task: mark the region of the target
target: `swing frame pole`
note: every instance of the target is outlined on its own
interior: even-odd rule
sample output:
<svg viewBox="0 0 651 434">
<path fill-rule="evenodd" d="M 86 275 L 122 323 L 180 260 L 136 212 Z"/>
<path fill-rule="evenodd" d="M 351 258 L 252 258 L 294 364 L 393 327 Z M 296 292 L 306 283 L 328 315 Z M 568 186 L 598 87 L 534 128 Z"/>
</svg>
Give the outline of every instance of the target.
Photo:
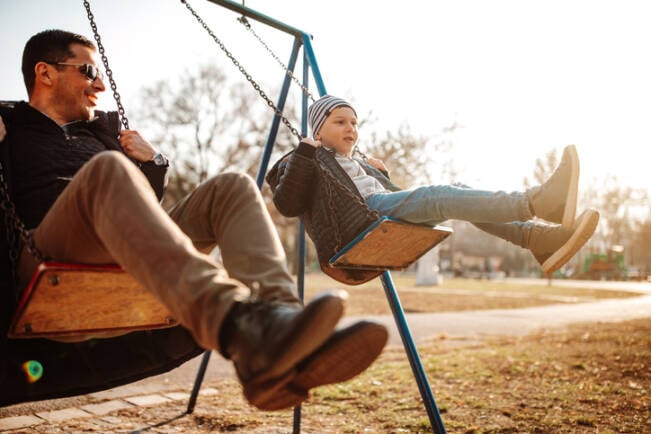
<svg viewBox="0 0 651 434">
<path fill-rule="evenodd" d="M 389 271 L 385 271 L 381 277 L 382 284 L 389 303 L 400 335 L 415 379 L 429 418 L 434 433 L 439 434 L 445 434 L 446 431 L 423 367 L 415 344 L 408 326 L 402 306 Z"/>
<path fill-rule="evenodd" d="M 303 84 L 307 89 L 309 81 L 308 71 L 311 65 L 314 73 L 314 78 L 321 95 L 325 95 L 325 88 L 310 41 L 311 36 L 304 32 L 244 6 L 228 0 L 207 0 L 212 3 L 226 8 L 267 25 L 294 36 L 294 42 L 287 69 L 293 73 L 301 46 L 304 46 L 304 53 Z M 276 111 L 271 125 L 256 178 L 256 183 L 259 189 L 262 189 L 281 120 L 281 115 Z M 300 299 L 304 300 L 304 281 L 306 248 L 305 231 L 303 225 L 299 222 L 297 243 L 298 251 L 298 269 L 297 288 Z M 206 351 L 203 355 L 185 414 L 193 413 L 200 387 L 204 377 L 211 355 L 211 351 Z M 284 109 L 291 83 L 291 78 L 289 74 L 285 74 L 276 106 L 281 114 Z M 303 92 L 302 99 L 302 113 L 301 132 L 302 136 L 307 136 L 307 96 Z M 294 408 L 293 433 L 300 433 L 301 417 L 301 405 Z"/>
<path fill-rule="evenodd" d="M 306 243 L 305 230 L 301 221 L 299 219 L 297 230 L 298 235 L 297 240 L 297 287 L 300 299 L 304 301 L 305 270 L 306 264 Z M 307 122 L 308 102 L 308 97 L 303 91 L 301 101 L 301 134 L 306 137 L 308 126 Z M 293 413 L 293 434 L 299 434 L 301 429 L 302 405 L 294 406 Z M 309 81 L 309 64 L 305 48 L 303 54 L 303 66 L 302 83 L 307 89 Z"/>
<path fill-rule="evenodd" d="M 327 93 L 313 49 L 310 41 L 311 37 L 304 33 L 303 35 L 304 55 L 306 63 L 305 71 L 308 69 L 308 65 L 312 70 L 314 79 L 319 95 L 323 97 Z M 303 119 L 307 120 L 307 107 L 303 114 Z M 304 77 L 304 84 L 307 88 L 307 72 Z M 307 96 L 303 94 L 304 101 L 307 101 Z M 308 130 L 306 126 L 304 130 Z"/>
<path fill-rule="evenodd" d="M 303 31 L 279 21 L 257 11 L 230 0 L 206 0 L 208 1 L 243 15 L 282 31 L 293 35 L 298 38 L 307 33 Z"/>
<path fill-rule="evenodd" d="M 230 0 L 207 0 L 211 2 L 294 36 L 294 42 L 283 83 L 277 102 L 278 110 L 274 116 L 256 178 L 258 189 L 262 188 L 281 119 L 281 114 L 284 108 L 291 83 L 291 74 L 295 68 L 299 49 L 303 46 L 303 88 L 308 89 L 310 69 L 320 97 L 327 93 L 311 43 L 312 36 L 300 30 Z M 437 407 L 416 347 L 412 337 L 396 290 L 389 271 L 384 271 L 381 277 L 381 281 L 408 358 L 434 433 L 439 434 L 447 433 Z M 297 263 L 298 272 L 297 287 L 301 301 L 304 296 L 304 281 L 306 248 L 305 231 L 303 226 L 299 221 L 297 245 L 298 254 Z M 193 388 L 187 413 L 192 413 L 203 377 L 210 357 L 210 350 L 204 354 Z M 301 126 L 301 134 L 304 138 L 307 134 L 308 96 L 304 91 L 302 95 Z M 301 419 L 301 405 L 294 407 L 293 433 L 300 433 Z"/>
<path fill-rule="evenodd" d="M 313 72 L 313 76 L 320 96 L 326 95 L 326 91 L 322 77 L 310 42 L 313 37 L 308 33 L 274 19 L 266 15 L 230 0 L 206 0 L 210 2 L 226 8 L 279 30 L 292 35 L 296 38 L 295 44 L 301 41 L 310 66 Z M 304 73 L 304 84 L 307 88 L 307 78 Z M 293 67 L 290 69 L 293 71 Z"/>
<path fill-rule="evenodd" d="M 264 179 L 266 174 L 281 120 L 281 116 L 277 111 L 274 116 L 257 174 L 256 182 L 260 190 L 264 183 Z M 276 104 L 279 112 L 283 112 L 291 83 L 291 77 L 287 74 L 285 74 L 279 97 Z M 301 43 L 298 38 L 295 38 L 292 50 L 288 64 L 288 69 L 293 72 L 295 67 Z"/>
<path fill-rule="evenodd" d="M 229 0 L 206 0 L 286 33 L 294 36 L 294 42 L 287 69 L 293 73 L 295 68 L 299 50 L 304 46 L 304 59 L 303 84 L 307 89 L 309 80 L 307 70 L 311 67 L 316 85 L 320 95 L 325 95 L 326 91 L 311 44 L 312 36 L 301 30 L 283 23 L 257 11 Z M 280 113 L 275 113 L 257 174 L 256 182 L 259 188 L 263 186 L 271 155 L 281 120 Z M 291 82 L 291 77 L 287 73 L 283 79 L 283 84 L 276 104 L 279 111 L 283 112 Z M 302 135 L 307 135 L 307 99 L 303 93 Z"/>
</svg>

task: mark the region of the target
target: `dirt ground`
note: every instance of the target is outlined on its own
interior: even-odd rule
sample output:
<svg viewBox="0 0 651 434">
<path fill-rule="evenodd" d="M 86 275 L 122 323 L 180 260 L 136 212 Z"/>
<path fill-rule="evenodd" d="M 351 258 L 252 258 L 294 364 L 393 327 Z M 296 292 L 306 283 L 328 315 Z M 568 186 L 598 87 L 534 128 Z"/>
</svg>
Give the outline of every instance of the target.
<svg viewBox="0 0 651 434">
<path fill-rule="evenodd" d="M 651 318 L 621 323 L 578 325 L 565 330 L 516 338 L 493 337 L 466 345 L 441 339 L 424 344 L 419 350 L 447 431 L 453 433 L 645 433 L 651 428 Z M 391 348 L 369 370 L 347 383 L 317 389 L 302 408 L 301 433 L 407 433 L 430 432 L 431 428 L 403 352 Z M 283 433 L 292 431 L 292 410 L 266 413 L 255 410 L 243 401 L 239 387 L 234 379 L 224 379 L 206 385 L 218 390 L 218 394 L 200 397 L 193 415 L 182 415 L 186 401 L 120 410 L 102 418 L 73 420 L 62 424 L 42 424 L 21 432 L 40 433 L 101 432 L 203 433 L 210 432 Z"/>
<path fill-rule="evenodd" d="M 636 433 L 651 432 L 651 318 L 625 322 L 584 324 L 520 337 L 486 337 L 469 339 L 439 336 L 419 345 L 419 352 L 446 429 L 451 433 Z M 301 433 L 407 433 L 431 432 L 431 427 L 403 349 L 391 346 L 369 370 L 349 382 L 317 389 L 302 407 Z M 28 433 L 111 432 L 194 433 L 218 432 L 271 433 L 292 433 L 293 410 L 267 413 L 251 408 L 242 398 L 240 387 L 234 378 L 221 378 L 203 385 L 217 390 L 217 394 L 200 397 L 193 415 L 184 415 L 186 400 L 147 407 L 134 407 L 117 411 L 103 417 L 77 419 L 55 424 L 46 423 L 13 432 Z M 569 303 L 594 299 L 630 296 L 626 293 L 522 285 L 512 286 L 470 282 L 447 282 L 447 286 L 423 290 L 402 282 L 401 298 L 406 309 L 422 311 L 443 311 L 467 308 L 519 307 L 562 302 Z M 376 288 L 350 289 L 349 310 L 364 312 L 384 308 Z"/>
</svg>

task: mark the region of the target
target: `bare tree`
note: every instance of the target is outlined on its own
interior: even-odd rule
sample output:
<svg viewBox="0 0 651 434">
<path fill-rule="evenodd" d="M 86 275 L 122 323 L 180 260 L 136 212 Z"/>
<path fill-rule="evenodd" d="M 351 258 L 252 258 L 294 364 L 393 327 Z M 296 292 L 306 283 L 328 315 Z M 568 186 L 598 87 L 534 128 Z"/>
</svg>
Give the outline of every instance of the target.
<svg viewBox="0 0 651 434">
<path fill-rule="evenodd" d="M 630 264 L 638 269 L 640 273 L 640 277 L 651 276 L 651 213 L 648 213 L 645 221 L 636 226 L 629 248 Z"/>
<path fill-rule="evenodd" d="M 527 177 L 524 178 L 523 183 L 524 189 L 529 188 L 535 185 L 539 185 L 546 181 L 552 174 L 560 162 L 556 149 L 552 149 L 542 158 L 536 159 L 533 174 L 531 178 Z"/>
<path fill-rule="evenodd" d="M 201 65 L 196 72 L 187 71 L 174 83 L 167 81 L 159 81 L 142 90 L 142 105 L 138 112 L 138 118 L 152 143 L 170 156 L 173 162 L 170 175 L 170 181 L 166 195 L 166 204 L 174 203 L 191 191 L 209 176 L 226 171 L 241 170 L 255 177 L 273 114 L 251 89 L 247 83 L 229 81 L 221 70 L 214 64 Z M 288 133 L 281 128 L 276 141 L 278 153 L 291 147 Z"/>
<path fill-rule="evenodd" d="M 451 154 L 453 146 L 452 135 L 461 126 L 455 123 L 442 129 L 439 135 L 435 137 L 427 137 L 414 134 L 408 125 L 401 125 L 396 132 L 388 130 L 383 133 L 372 132 L 369 139 L 361 139 L 359 146 L 364 154 L 383 160 L 390 172 L 391 178 L 394 183 L 404 188 L 409 188 L 419 184 L 446 183 L 454 182 L 457 174 Z M 368 121 L 363 121 L 359 123 L 367 125 Z"/>
<path fill-rule="evenodd" d="M 196 72 L 188 71 L 175 81 L 159 81 L 142 90 L 142 106 L 137 112 L 139 125 L 153 144 L 170 156 L 173 162 L 170 181 L 165 200 L 165 206 L 174 203 L 187 194 L 210 175 L 230 170 L 240 170 L 256 176 L 274 113 L 245 82 L 231 82 L 219 68 L 213 65 L 201 65 Z M 395 132 L 388 131 L 381 135 L 373 132 L 367 145 L 361 145 L 368 153 L 387 161 L 397 184 L 407 187 L 416 183 L 456 176 L 450 154 L 452 143 L 450 137 L 459 126 L 455 124 L 443 129 L 438 137 L 428 138 L 414 135 L 408 126 L 402 126 Z M 262 191 L 291 263 L 296 263 L 296 219 L 286 218 L 279 214 L 273 205 L 269 188 L 264 185 Z M 281 123 L 271 158 L 272 163 L 298 144 L 296 139 Z M 288 100 L 284 110 L 285 116 L 296 126 L 298 118 L 292 100 Z M 309 259 L 315 259 L 313 246 L 308 243 Z"/>
<path fill-rule="evenodd" d="M 200 66 L 196 72 L 187 71 L 174 82 L 160 81 L 142 89 L 141 94 L 142 101 L 134 119 L 148 139 L 158 148 L 169 155 L 172 162 L 169 184 L 165 196 L 164 205 L 169 206 L 183 197 L 209 176 L 226 171 L 244 171 L 253 177 L 257 176 L 263 149 L 267 141 L 274 112 L 268 108 L 247 82 L 231 82 L 217 66 L 209 64 Z M 262 192 L 289 256 L 293 256 L 296 249 L 296 219 L 288 219 L 279 214 L 272 203 L 268 187 L 263 186 Z M 296 139 L 281 123 L 275 140 L 271 163 L 298 144 Z M 292 102 L 288 100 L 284 111 L 287 118 L 295 125 L 297 117 Z"/>
<path fill-rule="evenodd" d="M 627 264 L 637 263 L 651 251 L 651 244 L 647 245 L 645 249 L 639 240 L 646 240 L 646 223 L 651 215 L 651 206 L 647 192 L 643 189 L 624 185 L 613 175 L 593 180 L 585 189 L 585 193 L 582 204 L 599 210 L 601 216 L 597 233 L 591 242 L 592 247 L 595 252 L 605 252 L 610 248 L 617 245 L 623 246 Z"/>
</svg>

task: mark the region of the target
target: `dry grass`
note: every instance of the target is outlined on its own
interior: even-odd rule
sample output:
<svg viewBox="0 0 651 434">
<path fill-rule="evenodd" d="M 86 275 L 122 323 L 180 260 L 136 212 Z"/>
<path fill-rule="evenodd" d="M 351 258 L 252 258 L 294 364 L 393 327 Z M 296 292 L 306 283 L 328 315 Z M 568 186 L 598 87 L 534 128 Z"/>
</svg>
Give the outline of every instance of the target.
<svg viewBox="0 0 651 434">
<path fill-rule="evenodd" d="M 453 433 L 648 433 L 651 421 L 651 318 L 621 323 L 581 325 L 562 332 L 536 334 L 522 338 L 490 338 L 470 346 L 452 347 L 441 341 L 433 342 L 419 349 L 447 431 Z M 404 353 L 395 348 L 385 352 L 371 368 L 350 382 L 316 389 L 302 410 L 302 433 L 404 433 L 430 432 L 430 426 Z M 242 399 L 239 386 L 234 379 L 223 379 L 209 385 L 219 390 L 217 395 L 200 397 L 195 414 L 174 419 L 184 411 L 185 400 L 147 408 L 142 407 L 119 411 L 106 418 L 78 419 L 62 424 L 44 424 L 33 427 L 29 432 L 52 433 L 92 431 L 113 432 L 200 433 L 217 432 L 270 433 L 292 432 L 292 411 L 263 413 L 248 406 Z"/>
<path fill-rule="evenodd" d="M 629 297 L 638 295 L 630 292 L 588 288 L 569 288 L 553 284 L 545 285 L 511 283 L 499 280 L 455 279 L 444 279 L 440 286 L 416 286 L 414 274 L 394 273 L 392 277 L 405 312 L 445 312 L 490 309 L 510 309 L 531 307 L 561 303 L 574 303 L 594 301 L 600 299 Z M 379 278 L 358 286 L 349 286 L 338 283 L 321 273 L 313 273 L 306 278 L 305 300 L 308 300 L 320 291 L 333 288 L 344 289 L 349 293 L 347 315 L 375 315 L 391 313 Z"/>
<path fill-rule="evenodd" d="M 620 323 L 577 325 L 566 330 L 541 333 L 524 337 L 490 337 L 473 341 L 439 339 L 420 346 L 419 351 L 447 431 L 451 433 L 639 433 L 651 431 L 651 318 Z M 401 348 L 389 348 L 369 370 L 351 381 L 314 390 L 311 399 L 303 405 L 302 433 L 373 433 L 430 432 L 431 428 L 404 352 Z M 41 424 L 23 432 L 52 433 L 93 431 L 108 432 L 202 433 L 209 432 L 280 433 L 292 432 L 292 411 L 264 413 L 247 406 L 236 379 L 224 378 L 204 385 L 216 388 L 219 394 L 200 397 L 194 414 L 180 417 L 185 408 L 185 400 L 147 408 L 140 407 L 123 410 L 101 418 L 77 419 L 61 424 Z M 525 286 L 483 281 L 448 281 L 442 287 L 422 288 L 409 284 L 409 277 L 397 276 L 396 281 L 404 305 L 424 311 L 456 310 L 468 308 L 522 307 L 556 302 L 561 295 L 566 302 L 631 295 L 617 292 L 544 286 Z M 348 312 L 384 313 L 386 303 L 377 284 L 347 288 L 351 294 Z M 306 297 L 333 284 L 326 279 L 312 279 Z"/>
</svg>

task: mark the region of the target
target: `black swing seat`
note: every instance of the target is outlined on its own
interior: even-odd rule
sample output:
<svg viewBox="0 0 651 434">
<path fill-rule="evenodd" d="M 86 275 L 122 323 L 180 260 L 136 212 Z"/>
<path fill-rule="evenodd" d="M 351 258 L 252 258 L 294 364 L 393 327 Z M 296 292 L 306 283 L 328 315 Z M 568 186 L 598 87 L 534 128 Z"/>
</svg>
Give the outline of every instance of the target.
<svg viewBox="0 0 651 434">
<path fill-rule="evenodd" d="M 379 271 L 388 270 L 403 270 L 407 268 L 427 252 L 452 234 L 453 229 L 442 226 L 431 226 L 409 223 L 387 216 L 383 216 L 371 225 L 345 246 L 334 256 L 329 261 L 330 267 Z"/>
<path fill-rule="evenodd" d="M 112 337 L 133 331 L 159 329 L 178 325 L 169 312 L 153 294 L 145 289 L 118 265 L 96 265 L 44 262 L 39 265 L 23 294 L 11 321 L 8 338 L 45 338 L 67 341 L 84 340 L 96 337 Z"/>
</svg>

